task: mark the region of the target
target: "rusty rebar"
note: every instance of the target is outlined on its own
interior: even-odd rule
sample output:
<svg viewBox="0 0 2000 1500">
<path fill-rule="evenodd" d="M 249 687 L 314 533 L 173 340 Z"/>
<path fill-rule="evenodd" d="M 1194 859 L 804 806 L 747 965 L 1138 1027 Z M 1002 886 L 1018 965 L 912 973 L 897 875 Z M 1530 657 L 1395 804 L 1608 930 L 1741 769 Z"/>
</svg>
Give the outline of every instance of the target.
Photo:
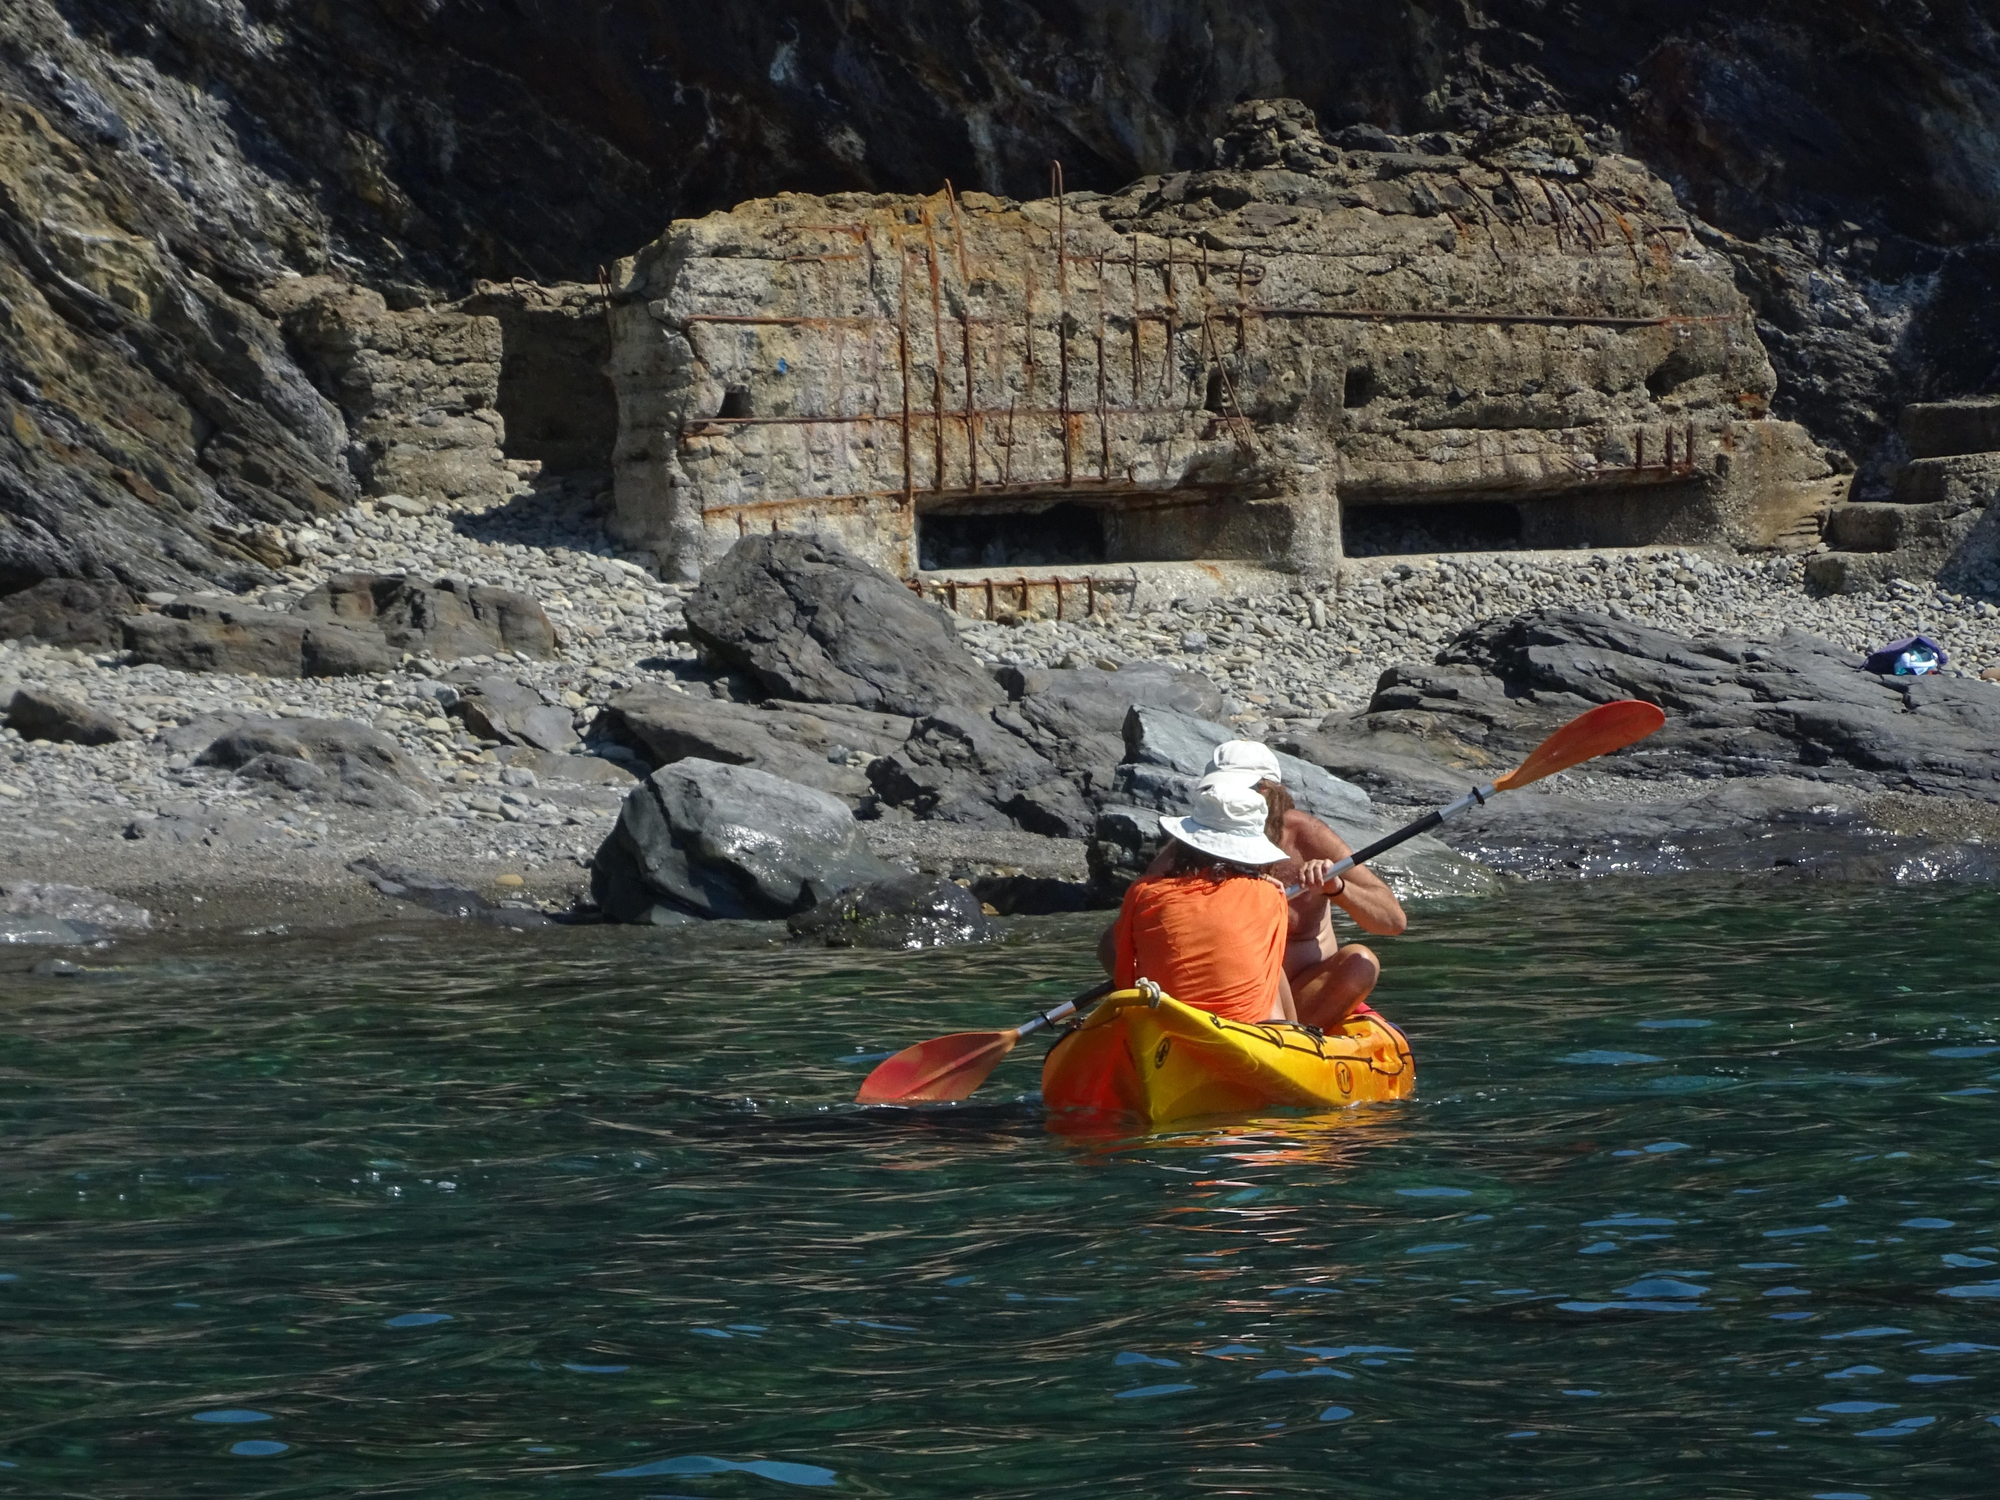
<svg viewBox="0 0 2000 1500">
<path fill-rule="evenodd" d="M 1067 268 L 1066 201 L 1060 160 L 1051 160 L 1053 192 L 1057 202 L 1058 224 L 1056 250 L 1058 285 L 1057 329 L 1059 342 L 1059 403 L 1062 414 L 1063 465 L 1065 484 L 1073 481 L 1073 434 L 1070 419 L 1070 388 L 1068 346 Z"/>
<path fill-rule="evenodd" d="M 944 402 L 941 289 L 941 276 L 933 217 L 927 204 L 922 212 L 927 245 L 927 257 L 933 317 L 934 456 L 933 489 L 942 490 L 944 486 L 945 444 L 943 411 Z"/>
<path fill-rule="evenodd" d="M 908 249 L 899 245 L 899 355 L 901 370 L 901 420 L 903 491 L 906 503 L 913 505 L 914 490 L 911 445 L 910 364 L 908 338 L 908 294 L 907 289 Z"/>
</svg>

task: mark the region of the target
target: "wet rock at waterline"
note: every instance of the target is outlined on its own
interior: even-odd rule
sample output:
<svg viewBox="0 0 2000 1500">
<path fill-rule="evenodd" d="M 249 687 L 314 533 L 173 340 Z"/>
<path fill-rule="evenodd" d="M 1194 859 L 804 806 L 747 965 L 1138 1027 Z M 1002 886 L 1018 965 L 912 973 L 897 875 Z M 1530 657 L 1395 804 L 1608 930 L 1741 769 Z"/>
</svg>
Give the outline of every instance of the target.
<svg viewBox="0 0 2000 1500">
<path fill-rule="evenodd" d="M 91 888 L 55 883 L 14 881 L 0 886 L 0 945 L 77 945 L 102 941 L 123 934 L 148 930 L 153 924 L 150 911 Z"/>
<path fill-rule="evenodd" d="M 495 903 L 447 877 L 414 867 L 383 861 L 372 856 L 354 862 L 349 868 L 361 875 L 380 893 L 418 905 L 443 916 L 476 921 L 485 925 L 525 930 L 551 925 L 549 916 L 532 908 Z"/>
<path fill-rule="evenodd" d="M 592 898 L 610 921 L 667 923 L 706 918 L 784 918 L 805 910 L 838 892 L 894 878 L 905 873 L 871 853 L 846 805 L 833 794 L 749 768 L 691 757 L 659 769 L 626 796 L 615 828 L 592 862 Z"/>
<path fill-rule="evenodd" d="M 924 875 L 908 875 L 837 893 L 789 919 L 788 928 L 795 937 L 821 942 L 830 948 L 913 949 L 988 940 L 999 931 L 975 894 L 951 881 Z"/>
<path fill-rule="evenodd" d="M 962 647 L 951 615 L 923 601 L 890 574 L 859 560 L 831 539 L 791 533 L 745 537 L 707 571 L 685 608 L 689 633 L 716 666 L 745 672 L 773 698 L 850 706 L 916 717 L 946 705 L 987 708 L 1003 700 L 1003 692 Z"/>
</svg>

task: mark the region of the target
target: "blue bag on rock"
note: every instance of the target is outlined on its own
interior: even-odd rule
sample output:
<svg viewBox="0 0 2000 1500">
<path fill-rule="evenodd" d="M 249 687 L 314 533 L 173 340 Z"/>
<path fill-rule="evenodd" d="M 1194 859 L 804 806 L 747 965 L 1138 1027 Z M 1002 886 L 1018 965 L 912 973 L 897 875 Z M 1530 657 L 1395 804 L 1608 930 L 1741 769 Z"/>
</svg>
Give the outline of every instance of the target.
<svg viewBox="0 0 2000 1500">
<path fill-rule="evenodd" d="M 1866 670 L 1883 675 L 1925 675 L 1941 669 L 1950 659 L 1941 645 L 1927 636 L 1917 635 L 1890 642 L 1871 653 L 1865 663 Z"/>
</svg>

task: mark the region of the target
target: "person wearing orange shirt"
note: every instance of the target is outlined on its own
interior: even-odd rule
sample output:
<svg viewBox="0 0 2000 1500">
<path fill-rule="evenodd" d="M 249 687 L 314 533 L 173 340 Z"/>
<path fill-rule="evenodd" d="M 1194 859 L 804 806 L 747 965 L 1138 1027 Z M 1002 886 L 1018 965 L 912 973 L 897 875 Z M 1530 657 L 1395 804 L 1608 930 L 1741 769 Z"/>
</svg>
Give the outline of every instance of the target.
<svg viewBox="0 0 2000 1500">
<path fill-rule="evenodd" d="M 1228 1018 L 1252 1023 L 1297 1020 L 1283 964 L 1288 928 L 1288 906 L 1283 887 L 1267 873 L 1287 855 L 1264 835 L 1270 810 L 1263 796 L 1241 774 L 1227 772 L 1203 778 L 1193 794 L 1188 815 L 1159 819 L 1171 841 L 1153 867 L 1127 890 L 1118 917 L 1099 949 L 1119 988 L 1130 988 L 1139 978 L 1151 979 L 1177 1000 Z"/>
</svg>

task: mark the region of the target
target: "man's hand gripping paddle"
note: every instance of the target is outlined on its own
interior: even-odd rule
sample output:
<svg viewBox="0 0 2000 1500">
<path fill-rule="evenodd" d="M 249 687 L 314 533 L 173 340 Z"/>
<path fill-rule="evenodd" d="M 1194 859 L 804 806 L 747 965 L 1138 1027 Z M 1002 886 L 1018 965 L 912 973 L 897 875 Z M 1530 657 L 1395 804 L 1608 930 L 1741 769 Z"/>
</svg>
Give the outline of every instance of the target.
<svg viewBox="0 0 2000 1500">
<path fill-rule="evenodd" d="M 953 1034 L 925 1041 L 898 1052 L 878 1065 L 863 1082 L 855 1098 L 863 1104 L 957 1101 L 969 1097 L 1021 1040 L 1044 1027 L 1058 1023 L 1111 990 L 1108 981 L 1014 1028 Z M 1635 700 L 1619 700 L 1592 709 L 1557 730 L 1512 771 L 1336 863 L 1329 872 L 1330 879 L 1440 825 L 1443 821 L 1504 791 L 1515 790 L 1582 763 L 1633 744 L 1663 726 L 1665 716 L 1658 706 Z"/>
</svg>

